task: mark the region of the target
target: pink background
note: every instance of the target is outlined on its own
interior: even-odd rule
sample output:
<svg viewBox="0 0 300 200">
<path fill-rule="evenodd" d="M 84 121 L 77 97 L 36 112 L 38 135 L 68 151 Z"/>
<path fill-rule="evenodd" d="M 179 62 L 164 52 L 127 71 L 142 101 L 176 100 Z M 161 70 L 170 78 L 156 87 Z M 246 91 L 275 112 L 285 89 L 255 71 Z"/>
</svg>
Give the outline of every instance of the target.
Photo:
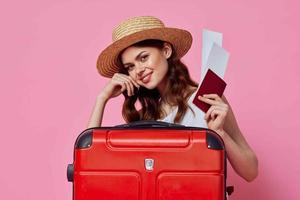
<svg viewBox="0 0 300 200">
<path fill-rule="evenodd" d="M 248 183 L 236 175 L 230 167 L 228 183 L 236 186 L 231 200 L 270 199 L 275 200 L 300 198 L 299 123 L 300 99 L 298 75 L 300 71 L 299 55 L 300 51 L 300 18 L 298 1 L 279 0 L 269 1 L 254 0 L 250 1 L 183 0 L 153 1 L 79 0 L 55 0 L 47 1 L 33 0 L 21 1 L 12 0 L 1 3 L 0 12 L 1 35 L 0 40 L 0 70 L 1 112 L 0 189 L 1 199 L 20 200 L 53 200 L 72 199 L 72 184 L 67 182 L 66 173 L 66 166 L 73 161 L 73 147 L 76 137 L 85 128 L 97 94 L 108 80 L 97 75 L 95 64 L 99 52 L 111 42 L 111 28 L 125 18 L 140 15 L 152 15 L 160 17 L 168 26 L 179 27 L 189 30 L 195 39 L 191 50 L 184 59 L 190 70 L 194 79 L 199 81 L 200 75 L 201 51 L 201 33 L 203 28 L 224 32 L 224 46 L 231 54 L 230 60 L 225 79 L 228 84 L 225 93 L 234 110 L 240 126 L 247 140 L 256 152 L 259 159 L 259 176 L 254 182 Z M 120 106 L 123 96 L 112 100 L 108 103 L 103 124 L 107 126 L 123 123 Z"/>
</svg>

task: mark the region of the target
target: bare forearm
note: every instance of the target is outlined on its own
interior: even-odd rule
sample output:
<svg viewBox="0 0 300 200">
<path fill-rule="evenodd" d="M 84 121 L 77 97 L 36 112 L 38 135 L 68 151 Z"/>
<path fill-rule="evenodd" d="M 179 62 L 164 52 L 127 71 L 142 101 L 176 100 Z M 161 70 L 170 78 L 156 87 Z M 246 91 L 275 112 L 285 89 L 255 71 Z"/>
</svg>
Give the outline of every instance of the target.
<svg viewBox="0 0 300 200">
<path fill-rule="evenodd" d="M 105 107 L 107 100 L 106 100 L 100 96 L 98 96 L 92 112 L 88 123 L 87 128 L 98 127 L 100 127 L 102 123 L 102 120 Z"/>
<path fill-rule="evenodd" d="M 223 130 L 224 131 L 219 131 L 218 133 L 222 138 L 224 142 L 226 151 L 227 153 L 228 159 L 236 172 L 247 181 L 249 182 L 253 180 L 257 177 L 258 173 L 258 161 L 255 154 L 250 148 L 246 148 L 239 145 Z"/>
</svg>

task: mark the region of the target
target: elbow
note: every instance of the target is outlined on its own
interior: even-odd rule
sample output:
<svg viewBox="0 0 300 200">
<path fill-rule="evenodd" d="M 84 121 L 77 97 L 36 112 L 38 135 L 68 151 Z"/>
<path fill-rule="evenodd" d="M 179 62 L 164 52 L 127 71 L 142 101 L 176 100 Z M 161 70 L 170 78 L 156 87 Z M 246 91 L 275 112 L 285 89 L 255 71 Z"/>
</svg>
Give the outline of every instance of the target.
<svg viewBox="0 0 300 200">
<path fill-rule="evenodd" d="M 248 182 L 251 182 L 255 180 L 257 178 L 258 174 L 258 170 L 255 170 L 255 171 L 243 178 Z"/>
<path fill-rule="evenodd" d="M 249 172 L 243 177 L 247 182 L 251 182 L 253 181 L 257 178 L 259 173 L 258 170 L 259 172 L 258 167 L 258 161 L 256 156 L 253 152 L 252 159 L 252 163 L 251 167 L 247 170 Z"/>
</svg>

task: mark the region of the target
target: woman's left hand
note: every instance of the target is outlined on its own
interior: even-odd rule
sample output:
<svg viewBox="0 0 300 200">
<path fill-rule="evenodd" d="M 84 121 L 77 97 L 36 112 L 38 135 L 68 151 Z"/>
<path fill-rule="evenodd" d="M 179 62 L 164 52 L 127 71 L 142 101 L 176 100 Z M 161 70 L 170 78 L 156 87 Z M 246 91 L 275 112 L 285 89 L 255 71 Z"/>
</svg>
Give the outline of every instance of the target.
<svg viewBox="0 0 300 200">
<path fill-rule="evenodd" d="M 205 94 L 207 95 L 199 96 L 198 95 L 198 99 L 206 103 L 211 105 L 211 106 L 205 115 L 205 120 L 207 121 L 208 127 L 208 128 L 217 132 L 218 131 L 223 131 L 223 126 L 228 112 L 229 106 L 216 94 Z"/>
</svg>

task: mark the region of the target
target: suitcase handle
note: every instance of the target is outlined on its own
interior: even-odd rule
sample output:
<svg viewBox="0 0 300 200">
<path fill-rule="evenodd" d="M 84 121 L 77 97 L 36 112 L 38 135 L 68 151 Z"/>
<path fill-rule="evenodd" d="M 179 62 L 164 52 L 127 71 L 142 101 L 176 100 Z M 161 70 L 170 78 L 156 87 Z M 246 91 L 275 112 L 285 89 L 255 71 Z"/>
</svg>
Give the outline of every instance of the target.
<svg viewBox="0 0 300 200">
<path fill-rule="evenodd" d="M 150 120 L 140 120 L 142 121 L 137 121 L 126 124 L 118 125 L 114 127 L 123 128 L 141 127 L 176 127 L 180 128 L 185 127 L 185 126 L 178 124 L 164 122 L 160 121 Z"/>
</svg>

